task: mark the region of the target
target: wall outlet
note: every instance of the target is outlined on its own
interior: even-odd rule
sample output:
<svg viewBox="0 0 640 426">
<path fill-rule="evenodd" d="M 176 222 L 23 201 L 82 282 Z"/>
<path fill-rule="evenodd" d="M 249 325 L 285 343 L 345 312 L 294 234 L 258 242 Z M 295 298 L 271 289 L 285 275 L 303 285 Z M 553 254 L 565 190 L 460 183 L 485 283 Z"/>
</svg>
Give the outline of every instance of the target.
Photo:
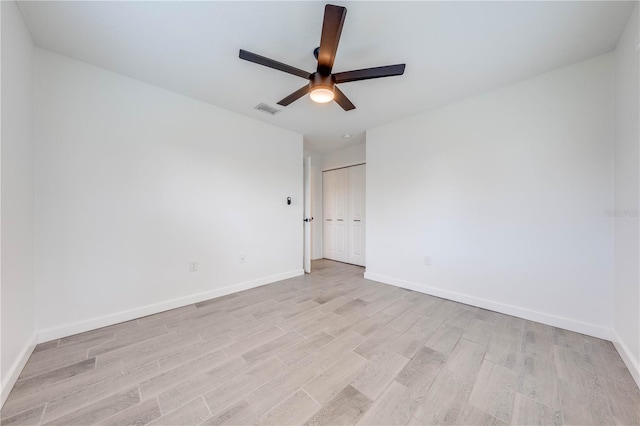
<svg viewBox="0 0 640 426">
<path fill-rule="evenodd" d="M 196 261 L 190 261 L 189 264 L 189 272 L 197 272 L 198 270 L 198 262 Z"/>
<path fill-rule="evenodd" d="M 239 258 L 239 263 L 241 263 L 241 264 L 246 262 L 246 258 L 245 255 L 240 255 Z"/>
<path fill-rule="evenodd" d="M 432 265 L 431 258 L 430 256 L 425 256 L 424 258 L 424 262 L 425 266 L 430 266 Z"/>
</svg>

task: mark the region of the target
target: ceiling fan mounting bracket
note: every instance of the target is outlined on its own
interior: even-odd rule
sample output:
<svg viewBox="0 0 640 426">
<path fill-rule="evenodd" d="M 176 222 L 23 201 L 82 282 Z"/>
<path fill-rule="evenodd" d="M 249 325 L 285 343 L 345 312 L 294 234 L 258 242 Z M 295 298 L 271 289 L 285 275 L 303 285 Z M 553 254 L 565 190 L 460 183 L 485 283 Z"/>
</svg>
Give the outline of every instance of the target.
<svg viewBox="0 0 640 426">
<path fill-rule="evenodd" d="M 321 48 L 317 47 L 313 50 L 313 54 L 316 60 L 318 59 L 319 51 L 319 49 Z"/>
</svg>

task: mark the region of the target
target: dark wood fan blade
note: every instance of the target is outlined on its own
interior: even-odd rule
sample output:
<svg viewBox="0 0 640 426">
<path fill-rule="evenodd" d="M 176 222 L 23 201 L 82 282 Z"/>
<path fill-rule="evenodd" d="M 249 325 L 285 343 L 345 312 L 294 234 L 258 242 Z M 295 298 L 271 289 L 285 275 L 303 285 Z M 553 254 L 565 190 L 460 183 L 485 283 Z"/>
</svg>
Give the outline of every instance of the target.
<svg viewBox="0 0 640 426">
<path fill-rule="evenodd" d="M 311 79 L 311 73 L 305 71 L 283 63 L 247 51 L 240 48 L 239 54 L 239 58 L 245 60 L 278 70 L 301 77 L 307 79 Z"/>
<path fill-rule="evenodd" d="M 333 75 L 335 83 L 343 83 L 355 81 L 379 78 L 402 75 L 405 69 L 405 64 L 396 64 L 398 65 L 393 65 L 370 68 L 358 70 L 337 73 Z"/>
<path fill-rule="evenodd" d="M 331 5 L 326 5 L 322 30 L 321 38 L 318 55 L 318 64 L 317 71 L 323 75 L 330 75 L 335 59 L 340 38 L 346 15 L 347 10 L 343 7 Z"/>
<path fill-rule="evenodd" d="M 278 102 L 278 104 L 283 106 L 287 106 L 298 99 L 310 92 L 310 87 L 309 85 L 305 85 L 305 86 L 289 95 Z"/>
<path fill-rule="evenodd" d="M 352 110 L 356 108 L 354 104 L 349 100 L 343 92 L 339 90 L 337 86 L 334 86 L 334 99 L 336 103 L 337 103 L 346 111 Z"/>
</svg>

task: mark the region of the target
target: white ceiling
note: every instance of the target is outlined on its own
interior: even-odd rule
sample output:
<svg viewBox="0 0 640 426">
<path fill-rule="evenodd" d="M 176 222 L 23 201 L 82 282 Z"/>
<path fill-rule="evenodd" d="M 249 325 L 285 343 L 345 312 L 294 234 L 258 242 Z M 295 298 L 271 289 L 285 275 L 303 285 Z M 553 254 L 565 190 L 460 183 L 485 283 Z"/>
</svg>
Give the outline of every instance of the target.
<svg viewBox="0 0 640 426">
<path fill-rule="evenodd" d="M 441 105 L 610 51 L 614 48 L 634 5 L 626 2 L 334 2 L 347 7 L 348 11 L 334 68 L 334 72 L 398 63 L 408 64 L 404 76 L 342 84 L 340 89 L 356 104 L 357 110 L 345 112 L 336 104 L 315 104 L 307 96 L 295 102 L 274 117 L 253 109 L 261 101 L 277 107 L 276 102 L 306 84 L 304 79 L 240 60 L 237 51 L 242 48 L 309 71 L 315 71 L 314 48 L 319 44 L 324 2 L 45 2 L 21 2 L 20 7 L 35 42 L 38 46 L 285 128 L 304 134 L 306 148 L 322 152 L 362 142 L 365 130 L 395 119 Z M 344 133 L 353 134 L 350 139 L 341 138 Z"/>
</svg>

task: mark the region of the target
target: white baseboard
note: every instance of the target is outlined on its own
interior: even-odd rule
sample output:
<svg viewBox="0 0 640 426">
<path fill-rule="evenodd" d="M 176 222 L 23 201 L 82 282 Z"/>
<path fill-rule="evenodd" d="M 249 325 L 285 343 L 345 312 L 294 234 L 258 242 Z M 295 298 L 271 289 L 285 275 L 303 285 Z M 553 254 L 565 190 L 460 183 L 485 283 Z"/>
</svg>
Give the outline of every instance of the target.
<svg viewBox="0 0 640 426">
<path fill-rule="evenodd" d="M 402 280 L 370 272 L 365 272 L 364 277 L 371 280 L 380 282 L 450 300 L 517 317 L 553 326 L 607 340 L 611 340 L 611 330 L 604 327 L 546 313 L 532 310 L 517 306 L 506 304 L 469 295 Z"/>
<path fill-rule="evenodd" d="M 37 343 L 37 335 L 34 333 L 26 344 L 18 357 L 11 366 L 4 380 L 1 385 L 1 397 L 0 407 L 3 406 L 12 389 L 33 351 Z"/>
<path fill-rule="evenodd" d="M 612 331 L 613 337 L 612 341 L 616 349 L 630 372 L 638 387 L 640 388 L 640 362 L 634 356 L 621 338 L 615 330 Z"/>
<path fill-rule="evenodd" d="M 260 278 L 255 280 L 248 281 L 212 290 L 174 299 L 159 303 L 123 311 L 117 313 L 85 320 L 53 328 L 38 331 L 38 342 L 40 343 L 100 328 L 146 316 L 215 298 L 241 291 L 250 289 L 297 276 L 304 275 L 304 269 L 298 269 L 292 271 Z"/>
</svg>

